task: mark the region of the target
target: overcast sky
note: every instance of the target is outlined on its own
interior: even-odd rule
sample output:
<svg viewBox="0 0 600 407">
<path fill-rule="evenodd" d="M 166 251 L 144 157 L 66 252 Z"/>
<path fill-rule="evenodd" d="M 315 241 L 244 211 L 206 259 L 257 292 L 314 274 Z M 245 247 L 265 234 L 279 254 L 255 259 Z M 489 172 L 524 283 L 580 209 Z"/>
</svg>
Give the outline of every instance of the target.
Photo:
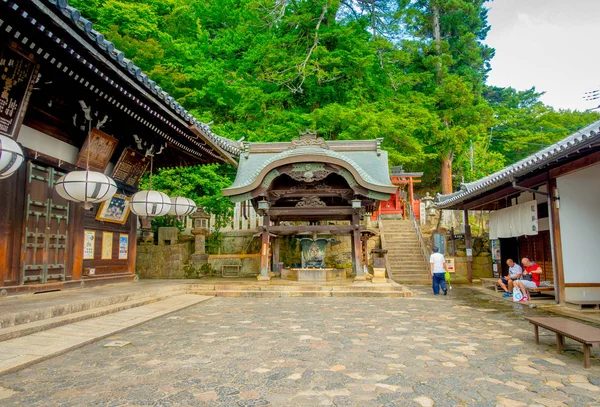
<svg viewBox="0 0 600 407">
<path fill-rule="evenodd" d="M 556 108 L 563 108 L 583 110 L 600 105 L 600 99 L 589 103 L 582 98 L 584 92 L 600 88 L 600 0 L 495 0 L 487 3 L 489 10 L 488 21 L 492 27 L 485 42 L 496 50 L 487 84 L 505 87 L 510 86 L 522 90 L 535 86 L 536 90 L 547 92 L 542 98 L 543 102 Z"/>
</svg>

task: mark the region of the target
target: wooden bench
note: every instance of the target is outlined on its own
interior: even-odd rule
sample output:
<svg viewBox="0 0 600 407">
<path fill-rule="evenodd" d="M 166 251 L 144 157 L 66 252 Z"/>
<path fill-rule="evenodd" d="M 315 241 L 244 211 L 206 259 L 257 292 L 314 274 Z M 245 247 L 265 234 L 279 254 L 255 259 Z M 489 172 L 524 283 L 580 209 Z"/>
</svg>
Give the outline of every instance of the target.
<svg viewBox="0 0 600 407">
<path fill-rule="evenodd" d="M 496 292 L 498 292 L 500 287 L 500 286 L 498 283 L 498 278 L 480 278 L 481 283 L 483 287 L 490 286 L 494 286 Z"/>
<path fill-rule="evenodd" d="M 591 351 L 591 347 L 598 347 L 600 344 L 600 328 L 593 327 L 588 325 L 564 318 L 558 317 L 525 317 L 534 327 L 535 344 L 539 344 L 539 333 L 538 328 L 541 327 L 556 333 L 557 353 L 561 354 L 565 344 L 564 337 L 567 337 L 583 344 L 584 366 L 586 369 L 590 367 Z"/>
<path fill-rule="evenodd" d="M 566 301 L 567 304 L 577 305 L 580 310 L 587 309 L 600 309 L 600 300 L 594 300 L 590 301 Z"/>
</svg>

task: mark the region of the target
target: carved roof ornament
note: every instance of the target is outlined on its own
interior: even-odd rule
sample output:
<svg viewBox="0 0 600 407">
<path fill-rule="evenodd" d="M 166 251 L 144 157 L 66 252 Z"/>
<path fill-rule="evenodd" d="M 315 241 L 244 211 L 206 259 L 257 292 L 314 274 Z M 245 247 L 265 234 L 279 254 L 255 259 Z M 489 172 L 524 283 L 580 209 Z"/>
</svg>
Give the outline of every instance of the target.
<svg viewBox="0 0 600 407">
<path fill-rule="evenodd" d="M 307 147 L 317 147 L 325 149 L 330 149 L 323 138 L 317 136 L 317 132 L 307 129 L 303 132 L 300 132 L 300 137 L 292 140 L 291 145 L 289 148 L 291 150 L 298 148 Z"/>
<path fill-rule="evenodd" d="M 322 207 L 326 206 L 326 203 L 322 201 L 319 197 L 315 196 L 310 196 L 306 197 L 303 197 L 296 205 L 296 207 Z"/>
</svg>

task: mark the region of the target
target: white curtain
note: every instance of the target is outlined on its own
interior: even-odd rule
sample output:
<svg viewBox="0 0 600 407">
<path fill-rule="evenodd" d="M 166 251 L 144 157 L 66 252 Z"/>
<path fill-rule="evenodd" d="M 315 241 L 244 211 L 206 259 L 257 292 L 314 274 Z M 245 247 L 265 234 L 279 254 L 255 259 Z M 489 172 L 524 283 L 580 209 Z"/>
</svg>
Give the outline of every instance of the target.
<svg viewBox="0 0 600 407">
<path fill-rule="evenodd" d="M 515 237 L 526 235 L 538 235 L 538 226 L 537 201 L 531 201 L 525 203 L 509 207 L 498 211 L 494 211 L 490 213 L 489 221 L 490 227 L 490 239 L 506 238 Z"/>
</svg>

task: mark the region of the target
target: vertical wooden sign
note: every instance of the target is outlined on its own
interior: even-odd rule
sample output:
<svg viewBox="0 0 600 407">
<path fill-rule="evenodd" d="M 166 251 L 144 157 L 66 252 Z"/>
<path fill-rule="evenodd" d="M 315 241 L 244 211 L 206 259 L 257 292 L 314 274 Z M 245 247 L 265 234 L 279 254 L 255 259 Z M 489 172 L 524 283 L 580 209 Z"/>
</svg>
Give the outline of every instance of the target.
<svg viewBox="0 0 600 407">
<path fill-rule="evenodd" d="M 34 82 L 39 68 L 32 57 L 20 51 L 14 42 L 5 46 L 0 49 L 0 134 L 16 139 L 25 114 Z"/>
</svg>

